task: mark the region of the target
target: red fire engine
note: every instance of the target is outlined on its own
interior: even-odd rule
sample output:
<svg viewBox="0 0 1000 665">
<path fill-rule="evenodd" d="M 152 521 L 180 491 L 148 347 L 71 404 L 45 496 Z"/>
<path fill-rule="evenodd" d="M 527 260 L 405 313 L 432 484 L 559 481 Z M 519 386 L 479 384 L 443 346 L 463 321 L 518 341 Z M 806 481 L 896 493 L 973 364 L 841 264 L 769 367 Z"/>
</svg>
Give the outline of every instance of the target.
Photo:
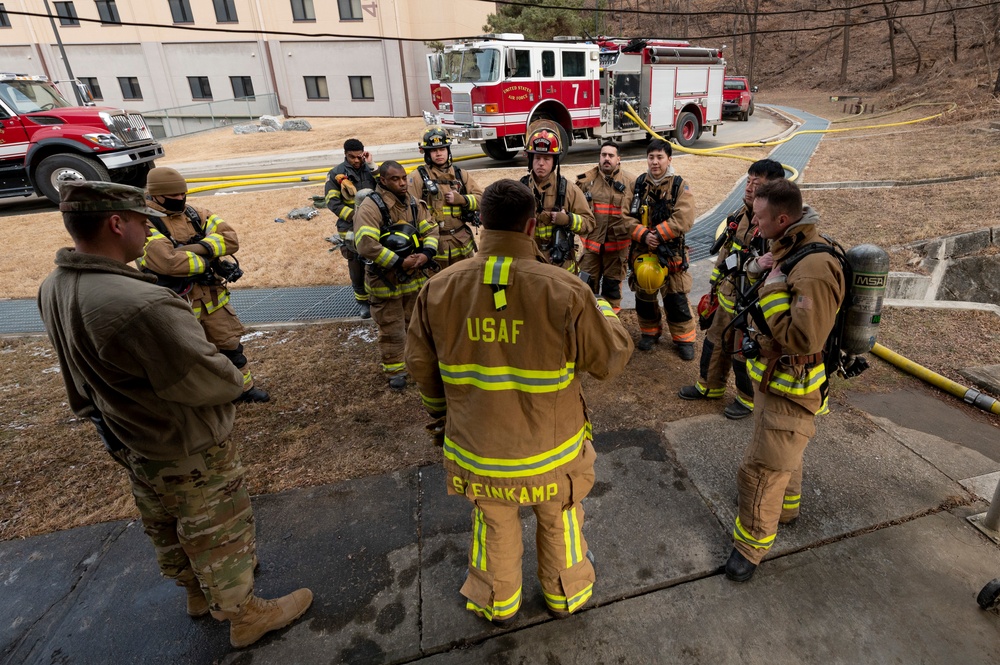
<svg viewBox="0 0 1000 665">
<path fill-rule="evenodd" d="M 695 47 L 683 40 L 599 40 L 592 42 L 557 38 L 555 42 L 531 42 L 516 34 L 487 35 L 483 40 L 452 45 L 428 57 L 431 92 L 437 113 L 424 113 L 428 122 L 442 125 L 456 140 L 480 143 L 487 155 L 498 160 L 512 159 L 523 146 L 526 127 L 533 121 L 544 117 L 559 123 L 567 146 L 575 139 L 642 140 L 649 135 L 626 115 L 629 104 L 656 133 L 671 133 L 680 145 L 689 146 L 709 127 L 714 132 L 721 120 L 725 63 L 721 50 Z"/>
</svg>

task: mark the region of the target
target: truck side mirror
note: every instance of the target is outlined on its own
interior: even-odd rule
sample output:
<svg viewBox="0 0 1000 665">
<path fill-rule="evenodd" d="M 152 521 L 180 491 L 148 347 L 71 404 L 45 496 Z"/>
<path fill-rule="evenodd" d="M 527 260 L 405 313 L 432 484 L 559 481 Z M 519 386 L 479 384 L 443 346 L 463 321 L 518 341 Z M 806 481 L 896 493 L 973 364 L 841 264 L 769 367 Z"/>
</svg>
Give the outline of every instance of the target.
<svg viewBox="0 0 1000 665">
<path fill-rule="evenodd" d="M 750 92 L 757 93 L 758 91 L 758 86 L 752 86 L 750 90 L 752 91 Z"/>
</svg>

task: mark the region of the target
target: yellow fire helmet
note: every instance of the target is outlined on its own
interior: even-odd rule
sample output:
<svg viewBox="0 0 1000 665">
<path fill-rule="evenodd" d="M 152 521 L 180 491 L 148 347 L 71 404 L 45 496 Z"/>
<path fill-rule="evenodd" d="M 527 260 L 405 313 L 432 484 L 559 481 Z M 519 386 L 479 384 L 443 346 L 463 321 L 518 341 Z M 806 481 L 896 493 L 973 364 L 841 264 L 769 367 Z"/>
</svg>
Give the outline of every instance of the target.
<svg viewBox="0 0 1000 665">
<path fill-rule="evenodd" d="M 666 271 L 660 263 L 658 257 L 652 253 L 646 253 L 636 256 L 633 267 L 637 285 L 645 294 L 656 294 L 664 282 L 666 275 Z"/>
</svg>

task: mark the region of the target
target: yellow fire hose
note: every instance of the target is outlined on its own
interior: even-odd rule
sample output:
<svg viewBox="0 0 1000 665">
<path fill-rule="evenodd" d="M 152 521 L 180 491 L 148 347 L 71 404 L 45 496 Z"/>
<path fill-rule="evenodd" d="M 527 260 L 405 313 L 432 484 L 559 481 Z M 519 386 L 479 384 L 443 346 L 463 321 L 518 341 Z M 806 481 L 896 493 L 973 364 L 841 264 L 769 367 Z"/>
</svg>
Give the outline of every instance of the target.
<svg viewBox="0 0 1000 665">
<path fill-rule="evenodd" d="M 906 372 L 923 380 L 961 399 L 967 403 L 994 414 L 1000 414 L 1000 401 L 986 395 L 977 390 L 963 386 L 912 361 L 888 349 L 877 342 L 872 349 L 872 353 Z"/>
<path fill-rule="evenodd" d="M 308 170 L 229 176 L 206 177 L 186 179 L 188 183 L 208 182 L 217 184 L 195 187 L 188 190 L 188 194 L 219 189 L 257 185 L 301 182 L 324 181 L 328 168 Z M 404 168 L 408 174 L 424 163 L 423 157 L 404 160 L 398 160 L 401 165 L 412 165 Z M 483 153 L 479 154 L 453 157 L 452 161 L 460 161 L 482 157 Z"/>
</svg>

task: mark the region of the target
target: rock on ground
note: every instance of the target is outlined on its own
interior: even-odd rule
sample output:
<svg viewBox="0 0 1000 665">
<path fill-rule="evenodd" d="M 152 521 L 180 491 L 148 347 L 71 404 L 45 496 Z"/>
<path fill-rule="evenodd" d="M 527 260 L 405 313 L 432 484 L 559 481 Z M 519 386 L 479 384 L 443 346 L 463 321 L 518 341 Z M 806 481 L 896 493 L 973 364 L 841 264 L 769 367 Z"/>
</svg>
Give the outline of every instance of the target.
<svg viewBox="0 0 1000 665">
<path fill-rule="evenodd" d="M 312 127 L 308 121 L 303 119 L 290 119 L 284 121 L 281 126 L 282 131 L 311 131 Z"/>
<path fill-rule="evenodd" d="M 270 127 L 276 130 L 280 130 L 282 126 L 281 123 L 277 117 L 268 115 L 263 115 L 259 117 L 259 121 L 262 127 Z"/>
<path fill-rule="evenodd" d="M 245 124 L 241 125 L 233 125 L 233 132 L 238 135 L 245 134 L 257 133 L 259 129 L 258 125 L 252 124 Z"/>
</svg>

